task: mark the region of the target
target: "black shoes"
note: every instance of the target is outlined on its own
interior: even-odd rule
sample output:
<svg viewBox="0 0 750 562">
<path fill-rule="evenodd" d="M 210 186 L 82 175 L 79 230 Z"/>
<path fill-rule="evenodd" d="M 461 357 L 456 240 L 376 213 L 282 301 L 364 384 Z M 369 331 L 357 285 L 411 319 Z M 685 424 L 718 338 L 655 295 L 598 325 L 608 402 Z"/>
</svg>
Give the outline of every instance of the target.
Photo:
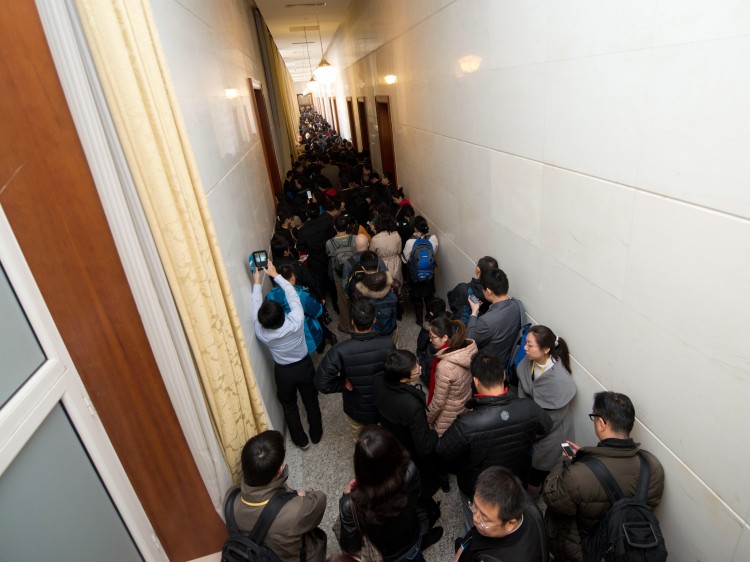
<svg viewBox="0 0 750 562">
<path fill-rule="evenodd" d="M 427 533 L 425 533 L 422 538 L 421 550 L 423 551 L 438 542 L 442 538 L 444 530 L 441 526 L 431 528 Z"/>
</svg>

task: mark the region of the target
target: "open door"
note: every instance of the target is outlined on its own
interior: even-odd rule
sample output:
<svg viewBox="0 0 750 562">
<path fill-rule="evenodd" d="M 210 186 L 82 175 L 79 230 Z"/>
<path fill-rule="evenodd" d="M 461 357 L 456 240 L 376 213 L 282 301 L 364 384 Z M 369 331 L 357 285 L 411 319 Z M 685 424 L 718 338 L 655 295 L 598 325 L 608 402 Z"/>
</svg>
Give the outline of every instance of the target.
<svg viewBox="0 0 750 562">
<path fill-rule="evenodd" d="M 262 88 L 260 83 L 249 77 L 248 82 L 255 113 L 257 117 L 261 139 L 271 191 L 275 202 L 278 202 L 279 196 L 282 192 L 282 186 L 273 142 L 273 138 Z"/>
<path fill-rule="evenodd" d="M 369 132 L 367 121 L 366 106 L 366 101 L 365 97 L 358 97 L 357 102 L 359 121 L 360 129 L 362 140 L 362 150 L 369 150 L 370 145 Z"/>
<path fill-rule="evenodd" d="M 354 115 L 353 102 L 351 96 L 346 98 L 347 111 L 350 129 L 350 135 L 353 145 L 355 151 L 359 151 L 359 144 L 357 139 Z"/>
<path fill-rule="evenodd" d="M 335 97 L 331 98 L 332 104 L 333 120 L 332 125 L 334 125 L 335 129 L 340 135 L 341 133 L 338 113 L 337 102 Z M 335 121 L 335 126 L 334 124 Z"/>
<path fill-rule="evenodd" d="M 381 153 L 381 158 L 382 172 L 390 172 L 392 175 L 392 183 L 398 187 L 396 171 L 395 153 L 391 120 L 389 100 L 389 96 L 376 96 L 376 111 L 379 134 L 379 141 Z"/>
<path fill-rule="evenodd" d="M 0 542 L 3 560 L 110 560 L 114 556 L 121 561 L 167 560 L 167 556 L 155 541 L 155 534 L 122 466 L 40 293 L 3 211 L 0 206 L 0 334 L 0 457 Z"/>
</svg>

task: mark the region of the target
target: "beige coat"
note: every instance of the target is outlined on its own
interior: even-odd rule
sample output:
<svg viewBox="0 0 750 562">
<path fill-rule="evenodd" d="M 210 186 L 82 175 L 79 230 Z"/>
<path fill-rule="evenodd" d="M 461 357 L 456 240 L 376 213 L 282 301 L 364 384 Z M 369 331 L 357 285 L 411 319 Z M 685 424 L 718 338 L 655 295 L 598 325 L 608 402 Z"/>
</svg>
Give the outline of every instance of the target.
<svg viewBox="0 0 750 562">
<path fill-rule="evenodd" d="M 459 414 L 466 411 L 465 403 L 472 397 L 471 388 L 472 379 L 469 368 L 472 356 L 477 350 L 477 346 L 473 340 L 468 339 L 469 345 L 455 351 L 441 350 L 435 356 L 439 358 L 436 368 L 433 397 L 427 409 L 427 420 L 429 425 L 441 436 L 450 426 Z"/>
<path fill-rule="evenodd" d="M 377 233 L 371 240 L 369 249 L 377 254 L 383 260 L 392 276 L 400 282 L 398 283 L 403 283 L 401 254 L 402 250 L 402 243 L 400 235 L 396 232 L 384 232 Z"/>
</svg>

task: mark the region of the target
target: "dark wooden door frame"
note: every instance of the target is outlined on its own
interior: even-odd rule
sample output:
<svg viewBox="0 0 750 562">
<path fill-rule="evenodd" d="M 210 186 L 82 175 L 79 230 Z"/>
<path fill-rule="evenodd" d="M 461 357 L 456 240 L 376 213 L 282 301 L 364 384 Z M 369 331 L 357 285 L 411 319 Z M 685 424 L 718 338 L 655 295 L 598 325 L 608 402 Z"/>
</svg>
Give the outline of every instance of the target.
<svg viewBox="0 0 750 562">
<path fill-rule="evenodd" d="M 361 138 L 362 140 L 362 151 L 369 150 L 370 144 L 368 122 L 367 124 L 366 101 L 366 97 L 357 97 L 357 104 Z"/>
<path fill-rule="evenodd" d="M 250 97 L 252 101 L 255 114 L 257 115 L 258 128 L 261 140 L 271 191 L 276 203 L 280 194 L 282 194 L 282 186 L 275 151 L 272 131 L 261 84 L 252 78 L 248 78 L 248 83 L 251 93 Z"/>
<path fill-rule="evenodd" d="M 346 97 L 347 111 L 349 121 L 351 138 L 355 152 L 359 150 L 359 145 L 357 139 L 356 129 L 355 125 L 353 104 L 352 97 Z"/>
<path fill-rule="evenodd" d="M 392 175 L 392 183 L 398 187 L 396 168 L 395 151 L 392 123 L 390 111 L 390 100 L 388 95 L 383 96 L 376 96 L 375 100 L 376 106 L 376 114 L 378 126 L 379 138 L 381 157 L 382 172 L 390 172 Z"/>
</svg>

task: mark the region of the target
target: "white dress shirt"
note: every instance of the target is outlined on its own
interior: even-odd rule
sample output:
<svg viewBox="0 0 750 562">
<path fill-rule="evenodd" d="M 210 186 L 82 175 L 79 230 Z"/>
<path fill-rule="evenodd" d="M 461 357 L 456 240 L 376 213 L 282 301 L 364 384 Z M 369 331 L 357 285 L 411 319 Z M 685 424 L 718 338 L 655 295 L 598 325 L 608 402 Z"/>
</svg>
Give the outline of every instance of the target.
<svg viewBox="0 0 750 562">
<path fill-rule="evenodd" d="M 300 299 L 293 286 L 285 279 L 279 274 L 273 280 L 284 290 L 290 309 L 290 313 L 285 315 L 284 325 L 276 329 L 266 329 L 259 322 L 257 315 L 263 301 L 261 285 L 256 283 L 253 287 L 252 299 L 255 315 L 255 329 L 256 337 L 268 347 L 276 364 L 285 365 L 298 362 L 308 355 L 304 331 L 304 313 Z"/>
</svg>

